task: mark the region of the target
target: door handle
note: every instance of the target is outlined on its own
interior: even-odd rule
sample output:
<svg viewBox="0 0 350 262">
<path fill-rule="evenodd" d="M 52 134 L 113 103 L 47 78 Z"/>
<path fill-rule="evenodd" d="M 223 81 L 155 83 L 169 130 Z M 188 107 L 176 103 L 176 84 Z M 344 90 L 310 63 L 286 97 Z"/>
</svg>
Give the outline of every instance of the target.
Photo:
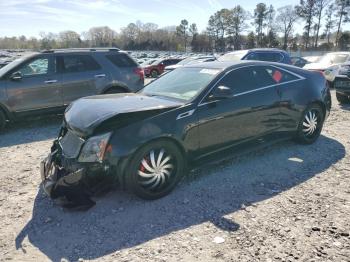
<svg viewBox="0 0 350 262">
<path fill-rule="evenodd" d="M 107 76 L 104 74 L 98 74 L 100 75 L 95 75 L 95 78 L 103 78 Z"/>
<path fill-rule="evenodd" d="M 47 84 L 51 84 L 56 83 L 59 81 L 55 80 L 48 80 L 43 83 Z"/>
</svg>

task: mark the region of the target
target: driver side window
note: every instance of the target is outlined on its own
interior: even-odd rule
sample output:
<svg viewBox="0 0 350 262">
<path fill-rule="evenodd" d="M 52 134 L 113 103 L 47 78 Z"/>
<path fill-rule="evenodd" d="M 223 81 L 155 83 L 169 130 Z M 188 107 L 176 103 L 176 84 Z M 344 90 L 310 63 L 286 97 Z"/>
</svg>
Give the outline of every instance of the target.
<svg viewBox="0 0 350 262">
<path fill-rule="evenodd" d="M 16 71 L 20 73 L 21 73 L 22 76 L 30 76 L 41 75 L 45 75 L 48 73 L 49 65 L 49 59 L 47 58 L 39 58 L 33 60 L 21 67 Z"/>
<path fill-rule="evenodd" d="M 275 84 L 272 78 L 263 67 L 257 66 L 247 66 L 249 67 L 240 68 L 233 71 L 226 75 L 220 82 L 217 86 L 223 86 L 231 88 L 233 94 L 238 94 L 253 90 L 262 87 L 271 85 Z"/>
</svg>

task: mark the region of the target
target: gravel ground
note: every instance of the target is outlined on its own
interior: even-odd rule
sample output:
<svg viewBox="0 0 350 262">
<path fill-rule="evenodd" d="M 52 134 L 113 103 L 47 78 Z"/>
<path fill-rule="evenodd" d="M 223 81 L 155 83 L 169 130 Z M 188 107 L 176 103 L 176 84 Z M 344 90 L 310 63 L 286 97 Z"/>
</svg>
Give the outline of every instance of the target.
<svg viewBox="0 0 350 262">
<path fill-rule="evenodd" d="M 289 141 L 258 149 L 244 155 L 204 167 L 192 173 L 167 197 L 154 201 L 143 201 L 126 192 L 115 191 L 96 199 L 97 205 L 86 212 L 74 212 L 63 209 L 45 196 L 39 186 L 39 161 L 49 150 L 52 140 L 57 133 L 60 121 L 58 117 L 18 124 L 9 128 L 5 133 L 0 135 L 0 216 L 0 260 L 27 261 L 82 261 L 87 260 L 112 261 L 350 261 L 350 187 L 350 140 L 350 106 L 341 108 L 333 98 L 333 109 L 321 137 L 313 146 L 301 146 Z"/>
</svg>

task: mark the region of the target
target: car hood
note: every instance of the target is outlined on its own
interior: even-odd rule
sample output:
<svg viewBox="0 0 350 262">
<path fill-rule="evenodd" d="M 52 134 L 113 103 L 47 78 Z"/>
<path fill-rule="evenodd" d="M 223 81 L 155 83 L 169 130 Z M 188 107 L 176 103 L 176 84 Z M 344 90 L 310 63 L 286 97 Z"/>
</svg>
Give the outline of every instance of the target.
<svg viewBox="0 0 350 262">
<path fill-rule="evenodd" d="M 325 63 L 311 63 L 307 64 L 303 67 L 304 69 L 313 70 L 325 70 L 331 66 L 335 65 L 337 64 Z"/>
<path fill-rule="evenodd" d="M 131 123 L 130 121 L 141 120 L 145 118 L 150 117 L 173 108 L 180 107 L 183 103 L 159 97 L 153 97 L 137 94 L 131 94 L 126 94 L 102 95 L 88 97 L 80 99 L 74 102 L 66 109 L 65 116 L 65 122 L 69 128 L 84 137 L 91 135 L 95 130 L 98 127 L 103 123 L 111 119 L 118 123 L 118 116 L 125 126 L 126 122 Z M 139 116 L 135 118 L 135 114 Z"/>
</svg>

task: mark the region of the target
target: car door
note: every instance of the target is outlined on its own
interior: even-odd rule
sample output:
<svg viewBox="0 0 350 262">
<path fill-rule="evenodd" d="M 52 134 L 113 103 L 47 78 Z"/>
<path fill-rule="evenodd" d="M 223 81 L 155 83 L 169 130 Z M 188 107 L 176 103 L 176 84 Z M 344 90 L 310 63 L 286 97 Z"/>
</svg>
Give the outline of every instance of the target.
<svg viewBox="0 0 350 262">
<path fill-rule="evenodd" d="M 63 101 L 66 106 L 71 102 L 79 98 L 83 97 L 97 94 L 97 87 L 98 81 L 103 81 L 103 79 L 107 77 L 106 73 L 102 71 L 101 67 L 96 61 L 93 57 L 87 54 L 65 54 L 57 57 L 60 71 L 62 74 L 62 87 Z"/>
<path fill-rule="evenodd" d="M 63 106 L 62 94 L 60 76 L 57 74 L 55 61 L 52 56 L 46 55 L 40 55 L 25 62 L 12 71 L 6 80 L 7 84 L 8 104 L 13 112 L 18 112 L 57 107 Z M 10 76 L 16 74 L 18 77 L 12 77 Z"/>
<path fill-rule="evenodd" d="M 263 66 L 246 66 L 227 73 L 216 85 L 212 91 L 219 86 L 224 86 L 232 89 L 233 95 L 231 98 L 211 101 L 210 97 L 211 93 L 199 104 L 198 108 L 200 143 L 201 150 L 207 150 L 211 151 L 224 146 L 244 140 L 255 138 L 273 131 L 279 128 L 279 104 L 280 98 L 272 78 Z"/>
</svg>

